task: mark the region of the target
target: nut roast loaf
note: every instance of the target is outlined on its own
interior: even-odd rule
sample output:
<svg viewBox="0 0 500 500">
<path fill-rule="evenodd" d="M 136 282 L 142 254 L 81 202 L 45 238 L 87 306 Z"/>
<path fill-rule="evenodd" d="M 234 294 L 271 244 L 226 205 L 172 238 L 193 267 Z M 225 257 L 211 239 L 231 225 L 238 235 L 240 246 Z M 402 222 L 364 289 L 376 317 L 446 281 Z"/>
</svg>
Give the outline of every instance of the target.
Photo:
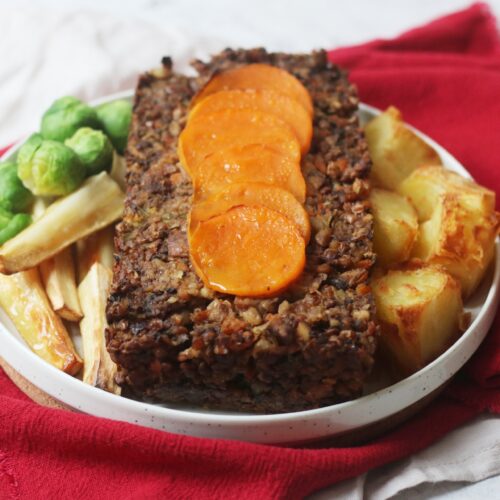
<svg viewBox="0 0 500 500">
<path fill-rule="evenodd" d="M 118 368 L 118 381 L 132 396 L 148 401 L 248 412 L 284 412 L 315 408 L 359 397 L 366 378 L 372 368 L 378 333 L 368 275 L 375 258 L 372 248 L 373 231 L 368 199 L 371 161 L 357 115 L 359 97 L 343 71 L 329 62 L 324 51 L 301 55 L 269 53 L 262 49 L 227 50 L 205 63 L 197 60 L 193 65 L 199 75 L 190 77 L 173 72 L 171 59 L 164 58 L 162 68 L 142 75 L 136 90 L 133 117 L 126 154 L 127 190 L 124 218 L 117 228 L 113 284 L 107 305 L 107 347 Z M 306 251 L 307 263 L 301 278 L 278 296 L 263 299 L 238 297 L 206 289 L 190 263 L 186 229 L 192 194 L 192 182 L 179 163 L 177 144 L 193 96 L 216 72 L 255 62 L 278 66 L 296 76 L 309 91 L 314 104 L 313 139 L 309 153 L 302 158 L 302 169 L 307 187 L 306 207 L 311 223 L 312 235 Z"/>
</svg>

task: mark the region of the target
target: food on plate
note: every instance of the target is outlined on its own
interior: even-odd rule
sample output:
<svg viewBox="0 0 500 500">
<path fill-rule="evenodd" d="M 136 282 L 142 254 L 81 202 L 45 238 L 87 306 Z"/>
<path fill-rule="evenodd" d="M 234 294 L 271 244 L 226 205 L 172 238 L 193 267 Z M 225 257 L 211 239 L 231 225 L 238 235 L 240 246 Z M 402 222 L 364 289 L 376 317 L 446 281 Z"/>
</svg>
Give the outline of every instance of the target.
<svg viewBox="0 0 500 500">
<path fill-rule="evenodd" d="M 374 220 L 374 249 L 377 256 L 377 262 L 383 266 L 393 265 L 408 260 L 418 233 L 418 224 L 416 211 L 411 203 L 405 197 L 393 192 L 381 189 L 372 189 L 370 197 Z"/>
<path fill-rule="evenodd" d="M 270 114 L 257 110 L 247 109 L 241 110 L 230 109 L 207 114 L 199 115 L 189 122 L 188 126 L 183 130 L 179 138 L 178 148 L 180 161 L 192 177 L 196 177 L 199 165 L 209 155 L 228 147 L 243 146 L 250 144 L 266 144 L 293 161 L 299 162 L 301 155 L 300 145 L 292 129 L 285 121 Z"/>
<path fill-rule="evenodd" d="M 66 96 L 56 100 L 43 115 L 40 130 L 42 138 L 62 142 L 74 135 L 78 129 L 83 127 L 100 128 L 100 123 L 96 111 L 91 107 L 74 97 Z"/>
<path fill-rule="evenodd" d="M 254 182 L 234 183 L 205 200 L 194 204 L 190 213 L 189 232 L 195 231 L 199 223 L 221 214 L 236 206 L 263 206 L 280 213 L 294 223 L 305 242 L 309 242 L 310 232 L 310 223 L 307 213 L 303 207 L 290 192 L 282 188 Z"/>
<path fill-rule="evenodd" d="M 71 148 L 76 154 L 86 169 L 86 176 L 94 175 L 104 171 L 110 172 L 113 160 L 113 147 L 107 136 L 101 130 L 94 130 L 88 127 L 84 127 L 77 130 L 73 136 L 65 141 L 65 145 Z"/>
<path fill-rule="evenodd" d="M 102 128 L 112 143 L 117 152 L 121 155 L 124 153 L 127 142 L 128 135 L 132 113 L 132 107 L 129 101 L 123 100 L 117 100 L 100 105 L 96 109 L 97 115 Z"/>
<path fill-rule="evenodd" d="M 34 201 L 31 207 L 31 212 L 32 220 L 34 221 L 38 220 L 45 212 L 50 204 L 51 198 L 35 197 Z"/>
<path fill-rule="evenodd" d="M 97 386 L 116 393 L 121 391 L 113 380 L 116 368 L 105 348 L 105 308 L 113 262 L 113 228 L 111 224 L 121 216 L 124 196 L 117 182 L 124 186 L 124 171 L 123 162 L 104 133 L 83 125 L 101 126 L 97 119 L 87 120 L 89 116 L 98 117 L 89 107 L 72 98 L 64 98 L 58 101 L 44 117 L 42 132 L 61 141 L 70 128 L 77 128 L 64 143 L 45 138 L 41 133 L 32 134 L 17 153 L 17 157 L 0 164 L 0 245 L 2 273 L 0 277 L 0 303 L 11 317 L 19 331 L 36 353 L 49 362 L 69 373 L 76 374 L 81 370 L 82 363 L 60 318 L 75 322 L 81 320 L 82 330 L 88 338 L 89 329 L 96 330 L 92 334 L 98 343 Z M 111 131 L 123 143 L 123 129 L 128 105 L 105 109 L 106 120 L 113 125 L 112 109 L 121 114 Z M 77 266 L 81 288 L 78 294 L 72 243 L 78 247 Z M 112 171 L 113 179 L 102 170 Z M 85 177 L 89 177 L 86 182 L 78 189 Z M 83 299 L 83 312 L 79 299 Z"/>
<path fill-rule="evenodd" d="M 0 218 L 0 245 L 11 239 L 21 232 L 30 225 L 32 219 L 29 214 L 12 214 L 6 211 L 2 210 Z"/>
<path fill-rule="evenodd" d="M 211 94 L 224 90 L 232 90 L 236 89 L 251 90 L 273 90 L 277 92 L 282 93 L 298 101 L 312 117 L 313 111 L 313 106 L 311 97 L 301 82 L 293 75 L 289 71 L 267 64 L 263 64 L 253 63 L 225 70 L 213 76 L 194 98 L 193 103 L 194 105 Z"/>
<path fill-rule="evenodd" d="M 82 312 L 79 301 L 76 285 L 75 272 L 72 251 L 72 247 L 67 247 L 54 256 L 42 262 L 39 267 L 45 290 L 55 312 L 61 317 L 69 321 L 79 321 L 82 317 Z"/>
<path fill-rule="evenodd" d="M 62 321 L 54 312 L 51 307 L 41 282 L 37 268 L 33 268 L 10 276 L 0 274 L 0 304 L 26 342 L 35 353 L 54 366 L 70 374 L 77 374 L 82 365 L 81 359 L 76 352 L 66 329 Z"/>
<path fill-rule="evenodd" d="M 283 188 L 293 194 L 300 203 L 304 203 L 306 195 L 306 186 L 299 162 L 291 160 L 288 156 L 280 154 L 267 146 L 262 144 L 250 144 L 245 146 L 228 148 L 214 153 L 203 160 L 200 164 L 193 179 L 195 200 L 205 199 L 213 195 L 235 183 L 255 182 Z"/>
<path fill-rule="evenodd" d="M 500 216 L 495 210 L 496 201 L 494 192 L 477 184 L 471 179 L 465 178 L 440 166 L 424 166 L 417 169 L 399 185 L 398 191 L 409 198 L 415 207 L 420 221 L 419 232 L 412 255 L 428 263 L 443 265 L 462 285 L 462 292 L 465 299 L 477 288 L 493 257 L 495 240 L 500 223 Z"/>
<path fill-rule="evenodd" d="M 114 259 L 113 255 L 114 251 L 114 228 L 112 224 L 76 242 L 77 258 L 78 282 L 81 283 L 94 263 L 98 262 L 112 273 Z"/>
<path fill-rule="evenodd" d="M 37 135 L 20 149 L 18 156 L 18 174 L 24 185 L 34 194 L 40 196 L 64 196 L 74 191 L 83 181 L 86 175 L 85 167 L 72 149 L 59 142 L 51 140 L 40 140 Z"/>
<path fill-rule="evenodd" d="M 386 189 L 393 190 L 397 188 L 400 183 L 418 167 L 422 165 L 441 165 L 441 160 L 435 150 L 403 123 L 401 112 L 396 108 L 391 106 L 384 112 L 369 122 L 365 128 L 365 133 L 373 164 L 371 175 L 374 184 Z"/>
<path fill-rule="evenodd" d="M 494 193 L 441 167 L 438 153 L 402 122 L 400 111 L 392 107 L 366 125 L 366 139 L 358 124 L 356 91 L 341 70 L 328 62 L 325 51 L 306 55 L 270 54 L 263 49 L 225 50 L 207 63 L 195 60 L 196 78 L 173 73 L 171 60 L 140 78 L 133 109 L 127 101 L 106 102 L 89 115 L 88 106 L 73 98 L 59 99 L 43 118 L 41 134 L 33 134 L 19 152 L 15 162 L 0 167 L 0 186 L 7 186 L 0 195 L 0 243 L 0 267 L 0 301 L 32 348 L 53 364 L 75 375 L 82 364 L 59 317 L 78 322 L 84 347 L 83 381 L 119 395 L 122 387 L 139 399 L 252 412 L 302 411 L 359 397 L 371 370 L 380 331 L 383 353 L 400 374 L 408 375 L 435 359 L 460 335 L 468 321 L 461 302 L 476 289 L 492 258 L 499 225 Z M 68 187 L 73 155 L 84 174 L 73 187 Z M 121 156 L 128 141 L 127 166 Z"/>
<path fill-rule="evenodd" d="M 372 219 L 368 205 L 370 156 L 356 116 L 358 97 L 342 71 L 328 62 L 325 51 L 307 55 L 269 54 L 261 49 L 224 52 L 207 63 L 195 62 L 199 77 L 193 78 L 173 73 L 170 60 L 164 59 L 164 69 L 142 76 L 137 88 L 127 154 L 127 196 L 123 221 L 117 225 L 114 274 L 107 308 L 109 353 L 118 366 L 117 382 L 138 397 L 148 400 L 257 412 L 282 412 L 318 407 L 359 396 L 372 366 L 377 337 L 372 294 L 368 285 L 368 272 L 375 258 L 372 249 Z M 205 155 L 213 153 L 223 160 L 227 148 L 236 148 L 226 157 L 236 161 L 241 148 L 271 143 L 298 165 L 302 149 L 290 125 L 260 111 L 231 109 L 194 117 L 184 131 L 195 125 L 196 134 L 182 132 L 189 111 L 209 93 L 215 93 L 211 78 L 224 81 L 226 70 L 249 67 L 254 63 L 282 67 L 255 73 L 253 83 L 240 78 L 236 87 L 263 89 L 267 74 L 286 74 L 271 82 L 271 90 L 289 94 L 283 81 L 297 81 L 305 104 L 314 102 L 314 132 L 309 153 L 302 158 L 302 170 L 308 193 L 304 206 L 312 225 L 304 270 L 293 283 L 271 297 L 244 297 L 215 291 L 198 278 L 189 256 L 188 215 L 193 205 L 193 178 L 198 190 L 197 175 L 206 175 L 202 165 L 213 165 Z M 211 225 L 210 238 L 221 226 L 219 221 L 244 225 L 265 210 L 264 228 L 278 220 L 280 226 L 262 234 L 238 257 L 257 261 L 275 244 L 283 226 L 296 226 L 283 216 L 267 207 L 238 206 L 202 223 Z M 181 132 L 190 171 L 186 173 L 179 163 L 176 146 Z M 248 133 L 243 117 L 255 116 L 266 129 Z M 216 132 L 226 136 L 209 148 L 208 129 L 224 118 Z M 275 266 L 291 250 L 285 245 L 269 253 Z M 305 241 L 297 230 L 294 245 Z M 212 186 L 206 191 L 215 196 L 220 189 Z M 195 98 L 196 89 L 204 90 Z M 224 84 L 216 90 L 228 90 Z M 237 182 L 249 182 L 248 176 Z M 195 201 L 202 203 L 205 195 Z"/>
<path fill-rule="evenodd" d="M 111 169 L 110 174 L 111 178 L 118 184 L 123 191 L 127 190 L 126 189 L 125 172 L 126 174 L 126 164 L 124 158 L 115 151 L 113 155 L 113 160 Z"/>
<path fill-rule="evenodd" d="M 207 288 L 240 296 L 273 296 L 290 286 L 301 274 L 305 264 L 305 248 L 310 238 L 310 226 L 308 214 L 292 192 L 280 187 L 254 182 L 248 179 L 242 183 L 233 183 L 204 201 L 194 198 L 189 216 L 188 239 L 191 262 L 196 272 Z M 275 91 L 262 90 L 222 91 L 203 97 L 188 115 L 188 121 L 179 139 L 180 162 L 194 179 L 207 179 L 201 174 L 207 166 L 203 160 L 213 155 L 215 142 L 226 166 L 224 145 L 230 144 L 232 154 L 241 152 L 243 148 L 235 149 L 233 143 L 245 147 L 257 144 L 276 150 L 291 161 L 298 164 L 300 159 L 283 149 L 288 146 L 289 138 L 266 133 L 278 125 L 278 131 L 286 127 L 300 144 L 300 155 L 308 152 L 312 133 L 312 119 L 299 102 L 285 95 L 282 99 Z"/>
<path fill-rule="evenodd" d="M 83 344 L 83 354 L 84 362 L 83 381 L 88 384 L 93 385 L 120 395 L 121 390 L 114 380 L 116 369 L 115 365 L 106 349 L 105 338 L 105 331 L 107 324 L 105 311 L 107 298 L 111 281 L 111 272 L 98 262 L 94 262 L 77 289 L 84 316 L 80 323 L 80 328 Z"/>
<path fill-rule="evenodd" d="M 439 198 L 430 219 L 421 223 L 419 227 L 419 234 L 412 255 L 425 262 L 442 266 L 461 283 L 464 299 L 472 294 L 481 280 L 494 255 L 494 242 L 499 228 L 499 220 L 495 211 L 481 215 L 478 211 L 468 211 L 459 200 L 459 196 L 452 194 L 445 194 Z"/>
<path fill-rule="evenodd" d="M 7 160 L 7 161 L 0 163 L 0 207 L 10 212 L 27 212 L 29 209 L 33 201 L 33 194 L 24 186 L 17 173 L 17 166 L 15 162 L 11 160 Z"/>
<path fill-rule="evenodd" d="M 298 277 L 302 271 L 305 263 L 305 242 L 296 224 L 281 213 L 261 205 L 253 206 L 240 205 L 222 212 L 206 220 L 198 221 L 189 239 L 192 264 L 196 271 L 207 287 L 222 292 L 247 297 L 272 295 L 284 289 Z"/>
<path fill-rule="evenodd" d="M 460 284 L 441 268 L 432 266 L 416 267 L 410 265 L 397 270 L 391 270 L 384 276 L 374 281 L 372 285 L 377 309 L 377 313 L 382 330 L 381 343 L 390 355 L 390 359 L 396 363 L 399 370 L 406 375 L 416 371 L 434 359 L 455 341 L 461 331 L 463 308 L 462 304 Z"/>
<path fill-rule="evenodd" d="M 430 162 L 436 155 L 429 146 L 422 147 L 417 136 L 399 122 L 400 114 L 394 107 L 367 124 L 367 136 L 373 157 L 375 170 L 380 175 L 381 183 L 397 191 L 373 189 L 370 197 L 374 216 L 374 247 L 379 265 L 373 277 L 378 316 L 381 326 L 381 341 L 388 357 L 404 376 L 416 371 L 446 350 L 450 344 L 460 333 L 464 315 L 460 299 L 469 297 L 481 281 L 494 255 L 495 241 L 499 225 L 499 217 L 495 210 L 495 193 L 439 165 L 416 165 L 426 156 Z M 406 157 L 411 170 L 398 167 L 394 160 L 403 165 Z M 397 172 L 397 183 L 392 175 Z M 386 270 L 396 266 L 394 272 Z M 384 160 L 382 151 L 387 153 Z"/>
<path fill-rule="evenodd" d="M 0 271 L 9 274 L 34 267 L 49 258 L 76 241 L 110 224 L 120 218 L 123 210 L 123 193 L 117 184 L 104 172 L 95 176 L 89 177 L 80 188 L 69 195 L 58 200 L 49 206 L 41 217 L 16 236 L 0 247 Z"/>
<path fill-rule="evenodd" d="M 236 90 L 220 91 L 209 95 L 201 100 L 189 113 L 189 120 L 194 119 L 198 116 L 228 109 L 256 109 L 273 115 L 285 121 L 293 130 L 301 146 L 302 155 L 308 152 L 312 136 L 312 129 L 311 118 L 309 114 L 299 102 L 293 98 L 275 90 L 265 89 L 258 90 L 250 89 L 246 90 Z"/>
<path fill-rule="evenodd" d="M 495 192 L 479 185 L 471 179 L 466 178 L 439 165 L 437 166 L 424 166 L 417 169 L 399 185 L 398 192 L 410 199 L 416 210 L 420 221 L 425 221 L 430 219 L 439 203 L 440 198 L 444 195 L 454 195 L 462 208 L 481 217 L 486 217 L 495 211 Z"/>
</svg>

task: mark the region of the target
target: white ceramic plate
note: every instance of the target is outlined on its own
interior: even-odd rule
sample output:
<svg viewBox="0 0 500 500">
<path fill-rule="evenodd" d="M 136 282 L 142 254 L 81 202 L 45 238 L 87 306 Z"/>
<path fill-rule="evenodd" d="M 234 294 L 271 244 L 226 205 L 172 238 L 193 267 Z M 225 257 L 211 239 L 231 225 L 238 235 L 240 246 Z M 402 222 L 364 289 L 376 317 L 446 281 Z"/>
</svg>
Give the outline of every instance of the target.
<svg viewBox="0 0 500 500">
<path fill-rule="evenodd" d="M 193 409 L 182 409 L 144 403 L 117 396 L 89 386 L 51 366 L 36 355 L 29 349 L 4 312 L 0 309 L 0 356 L 17 371 L 37 387 L 74 409 L 90 414 L 128 422 L 176 433 L 202 437 L 231 439 L 262 443 L 301 443 L 344 435 L 386 421 L 395 423 L 398 414 L 404 413 L 406 409 L 419 406 L 425 398 L 439 389 L 464 365 L 481 343 L 492 323 L 498 307 L 500 282 L 500 244 L 497 240 L 495 261 L 482 286 L 466 304 L 466 310 L 472 314 L 472 324 L 458 341 L 437 359 L 418 372 L 396 384 L 373 391 L 376 385 L 365 392 L 372 392 L 353 401 L 313 410 L 283 414 L 265 415 L 233 414 Z M 438 152 L 445 166 L 465 176 L 470 176 L 464 167 L 449 153 L 425 135 L 416 132 Z M 360 117 L 363 122 L 379 113 L 377 109 L 361 104 Z M 128 91 L 101 99 L 92 104 L 123 98 L 131 98 L 133 93 Z M 21 143 L 9 152 L 8 156 L 14 155 Z"/>
</svg>

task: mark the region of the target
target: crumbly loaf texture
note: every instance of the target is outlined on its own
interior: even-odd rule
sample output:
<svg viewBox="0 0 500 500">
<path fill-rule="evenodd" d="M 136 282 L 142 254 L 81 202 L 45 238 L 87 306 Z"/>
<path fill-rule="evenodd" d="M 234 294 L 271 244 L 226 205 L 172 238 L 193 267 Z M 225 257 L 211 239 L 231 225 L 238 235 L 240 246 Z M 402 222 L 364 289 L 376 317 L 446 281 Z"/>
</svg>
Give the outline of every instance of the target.
<svg viewBox="0 0 500 500">
<path fill-rule="evenodd" d="M 171 60 L 165 57 L 162 69 L 141 76 L 137 88 L 127 153 L 127 197 L 123 221 L 118 225 L 113 283 L 107 309 L 109 328 L 107 332 L 108 349 L 119 368 L 118 383 L 143 400 L 249 412 L 283 412 L 315 408 L 358 397 L 372 366 L 378 333 L 368 275 L 375 258 L 372 249 L 372 221 L 368 201 L 370 160 L 365 140 L 357 119 L 358 96 L 343 71 L 327 62 L 326 52 L 298 55 L 267 53 L 264 49 L 225 50 L 207 63 L 193 62 L 199 76 L 193 79 L 173 72 Z M 314 232 L 307 250 L 307 266 L 300 280 L 278 297 L 262 299 L 236 297 L 217 293 L 205 288 L 190 264 L 186 231 L 187 215 L 191 205 L 192 185 L 179 163 L 176 147 L 193 95 L 215 72 L 254 62 L 272 64 L 291 72 L 306 86 L 314 102 L 314 136 L 310 151 L 301 161 L 308 192 L 306 206 Z"/>
</svg>

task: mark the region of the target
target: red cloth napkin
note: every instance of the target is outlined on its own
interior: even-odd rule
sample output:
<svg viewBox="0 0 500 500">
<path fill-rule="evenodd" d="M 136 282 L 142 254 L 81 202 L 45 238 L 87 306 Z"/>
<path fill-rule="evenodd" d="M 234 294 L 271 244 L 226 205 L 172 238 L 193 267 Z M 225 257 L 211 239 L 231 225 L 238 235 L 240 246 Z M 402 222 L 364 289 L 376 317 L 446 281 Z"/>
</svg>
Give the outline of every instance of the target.
<svg viewBox="0 0 500 500">
<path fill-rule="evenodd" d="M 482 347 L 445 393 L 417 416 L 391 433 L 367 445 L 353 448 L 313 449 L 291 449 L 235 442 L 190 438 L 70 412 L 40 407 L 24 396 L 0 370 L 0 497 L 15 498 L 187 498 L 300 498 L 311 492 L 423 449 L 453 429 L 484 411 L 500 412 L 500 316 Z M 352 80 L 358 84 L 362 100 L 381 108 L 393 103 L 403 111 L 405 119 L 430 135 L 456 155 L 480 182 L 498 191 L 500 187 L 497 164 L 500 153 L 498 134 L 500 120 L 500 44 L 493 17 L 485 6 L 478 4 L 410 32 L 392 41 L 377 41 L 360 46 L 330 52 L 332 60 L 350 69 Z"/>
</svg>

